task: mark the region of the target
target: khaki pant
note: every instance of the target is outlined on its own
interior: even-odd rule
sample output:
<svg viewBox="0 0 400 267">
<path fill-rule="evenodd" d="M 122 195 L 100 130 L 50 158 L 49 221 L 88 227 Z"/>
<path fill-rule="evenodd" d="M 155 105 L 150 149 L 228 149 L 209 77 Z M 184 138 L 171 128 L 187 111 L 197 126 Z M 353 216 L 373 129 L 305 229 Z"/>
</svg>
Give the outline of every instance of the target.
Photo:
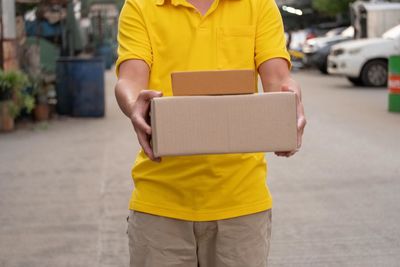
<svg viewBox="0 0 400 267">
<path fill-rule="evenodd" d="M 134 211 L 130 212 L 128 229 L 130 256 L 130 267 L 266 267 L 271 233 L 271 210 L 258 213 L 224 220 L 204 222 L 195 222 L 172 219 Z"/>
</svg>

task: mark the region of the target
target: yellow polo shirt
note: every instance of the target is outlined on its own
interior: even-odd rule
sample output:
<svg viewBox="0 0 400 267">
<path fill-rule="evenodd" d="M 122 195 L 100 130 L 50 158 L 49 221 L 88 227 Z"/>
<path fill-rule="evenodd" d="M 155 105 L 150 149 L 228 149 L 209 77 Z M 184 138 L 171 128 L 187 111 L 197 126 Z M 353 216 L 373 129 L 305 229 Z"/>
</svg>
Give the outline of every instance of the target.
<svg viewBox="0 0 400 267">
<path fill-rule="evenodd" d="M 282 19 L 274 0 L 215 0 L 207 13 L 203 16 L 190 4 L 184 0 L 126 0 L 119 19 L 117 74 L 119 65 L 124 61 L 131 59 L 143 59 L 151 68 L 149 88 L 162 91 L 165 96 L 172 96 L 170 72 L 179 71 L 230 69 L 257 69 L 260 64 L 269 59 L 280 57 L 289 61 L 289 56 L 286 50 Z M 266 162 L 262 153 L 250 154 L 207 155 L 172 157 L 163 157 L 161 163 L 151 162 L 141 150 L 131 171 L 135 186 L 130 203 L 130 209 L 162 216 L 193 221 L 205 221 L 229 218 L 250 214 L 266 210 L 272 208 L 272 199 L 266 184 Z"/>
</svg>

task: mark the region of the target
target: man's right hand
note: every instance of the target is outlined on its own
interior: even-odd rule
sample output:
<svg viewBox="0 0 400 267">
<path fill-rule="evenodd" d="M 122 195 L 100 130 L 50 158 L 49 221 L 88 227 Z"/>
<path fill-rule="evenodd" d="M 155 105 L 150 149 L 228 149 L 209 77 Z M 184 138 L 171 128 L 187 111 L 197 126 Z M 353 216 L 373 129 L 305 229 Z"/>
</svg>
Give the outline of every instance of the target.
<svg viewBox="0 0 400 267">
<path fill-rule="evenodd" d="M 155 157 L 150 143 L 151 135 L 152 132 L 151 127 L 148 122 L 149 120 L 149 112 L 151 99 L 162 96 L 162 93 L 158 91 L 146 90 L 141 90 L 133 106 L 132 111 L 130 118 L 134 128 L 137 135 L 138 140 L 145 154 L 152 160 L 158 162 L 162 160 Z"/>
</svg>

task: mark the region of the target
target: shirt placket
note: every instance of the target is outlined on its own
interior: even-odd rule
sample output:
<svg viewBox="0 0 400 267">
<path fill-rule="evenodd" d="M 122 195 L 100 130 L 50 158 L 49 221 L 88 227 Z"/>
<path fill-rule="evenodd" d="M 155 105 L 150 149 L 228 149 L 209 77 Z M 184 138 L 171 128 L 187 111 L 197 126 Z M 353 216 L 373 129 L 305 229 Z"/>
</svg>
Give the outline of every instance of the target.
<svg viewBox="0 0 400 267">
<path fill-rule="evenodd" d="M 218 6 L 219 2 L 219 0 L 215 0 L 212 4 L 207 12 L 203 15 L 190 3 L 185 0 L 173 0 L 172 3 L 175 6 L 183 6 L 187 8 L 192 9 L 197 15 L 199 19 L 198 22 L 198 28 L 204 28 L 204 26 L 205 22 L 210 15 L 215 11 Z"/>
</svg>

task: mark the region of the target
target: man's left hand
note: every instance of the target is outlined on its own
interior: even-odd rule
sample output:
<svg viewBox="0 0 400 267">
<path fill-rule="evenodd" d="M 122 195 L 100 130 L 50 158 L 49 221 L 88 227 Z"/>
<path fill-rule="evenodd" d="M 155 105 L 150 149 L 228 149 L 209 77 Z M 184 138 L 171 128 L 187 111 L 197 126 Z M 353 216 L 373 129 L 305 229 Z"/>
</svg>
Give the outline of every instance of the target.
<svg viewBox="0 0 400 267">
<path fill-rule="evenodd" d="M 292 151 L 280 152 L 275 152 L 276 155 L 282 157 L 290 157 L 294 155 L 294 154 L 298 152 L 302 144 L 302 139 L 305 127 L 307 122 L 304 113 L 304 108 L 302 103 L 302 99 L 301 90 L 299 86 L 295 81 L 291 80 L 288 84 L 282 86 L 281 91 L 286 92 L 294 92 L 296 96 L 297 108 L 297 149 Z"/>
</svg>

